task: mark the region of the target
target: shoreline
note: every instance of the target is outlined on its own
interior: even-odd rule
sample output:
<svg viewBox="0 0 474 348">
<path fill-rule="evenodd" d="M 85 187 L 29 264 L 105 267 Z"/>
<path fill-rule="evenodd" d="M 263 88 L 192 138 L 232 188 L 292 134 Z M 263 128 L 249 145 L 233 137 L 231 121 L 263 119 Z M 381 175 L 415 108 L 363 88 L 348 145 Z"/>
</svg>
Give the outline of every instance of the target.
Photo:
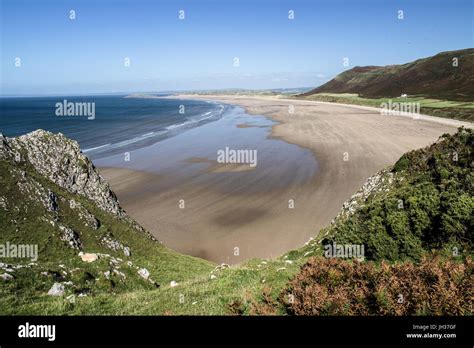
<svg viewBox="0 0 474 348">
<path fill-rule="evenodd" d="M 334 105 L 288 99 L 248 97 L 203 96 L 198 99 L 216 100 L 232 105 L 243 107 L 249 115 L 261 115 L 275 122 L 268 137 L 309 150 L 318 163 L 318 171 L 307 182 L 275 188 L 259 193 L 246 191 L 246 186 L 258 183 L 275 182 L 272 171 L 264 171 L 250 180 L 242 176 L 237 180 L 231 176 L 253 172 L 244 171 L 217 173 L 218 177 L 210 179 L 203 175 L 199 175 L 203 180 L 197 184 L 178 182 L 169 184 L 166 190 L 149 191 L 150 178 L 126 169 L 101 169 L 121 201 L 125 198 L 122 205 L 135 219 L 167 245 L 181 252 L 205 258 L 215 262 L 235 264 L 254 257 L 273 258 L 302 245 L 311 237 L 316 236 L 319 230 L 328 225 L 338 213 L 343 203 L 351 197 L 371 175 L 392 164 L 405 152 L 429 145 L 438 139 L 443 133 L 456 131 L 456 127 L 423 119 L 415 120 L 404 117 L 385 117 L 365 107 Z M 186 196 L 186 201 L 200 208 L 192 208 L 184 212 L 177 211 L 174 200 L 181 195 Z M 220 182 L 229 183 L 229 190 L 219 190 L 214 186 Z M 256 127 L 240 127 L 236 125 L 235 130 L 248 131 Z M 287 113 L 289 103 L 295 106 L 294 114 Z M 294 199 L 294 209 L 288 209 L 288 199 Z M 132 182 L 119 184 L 123 178 L 133 178 Z M 293 175 L 294 166 L 287 169 L 289 178 Z M 197 97 L 186 95 L 173 98 L 190 99 Z M 238 246 L 240 252 L 237 258 L 232 252 Z"/>
<path fill-rule="evenodd" d="M 282 101 L 290 103 L 294 102 L 301 103 L 306 103 L 315 105 L 319 104 L 332 106 L 331 105 L 351 108 L 355 108 L 369 111 L 380 112 L 380 108 L 365 105 L 341 103 L 337 102 L 331 102 L 312 100 L 285 98 L 274 96 L 231 95 L 216 95 L 182 94 L 177 94 L 164 97 L 156 97 L 161 98 L 185 100 L 220 100 L 230 98 L 237 99 L 257 99 L 273 101 Z M 472 122 L 464 121 L 453 119 L 423 114 L 419 114 L 417 120 L 439 123 L 445 125 L 457 127 L 463 126 L 469 128 L 474 128 L 474 123 Z M 390 117 L 405 117 L 413 119 L 412 115 L 395 114 L 386 116 Z"/>
</svg>

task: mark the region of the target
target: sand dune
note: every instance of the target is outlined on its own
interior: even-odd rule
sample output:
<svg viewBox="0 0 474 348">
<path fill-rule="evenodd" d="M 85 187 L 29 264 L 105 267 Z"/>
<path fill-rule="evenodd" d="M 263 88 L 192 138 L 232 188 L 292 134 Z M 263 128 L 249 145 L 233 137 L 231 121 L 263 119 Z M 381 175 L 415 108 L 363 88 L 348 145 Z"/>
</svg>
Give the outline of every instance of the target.
<svg viewBox="0 0 474 348">
<path fill-rule="evenodd" d="M 416 120 L 406 117 L 380 115 L 375 109 L 304 101 L 269 98 L 218 96 L 179 96 L 184 99 L 196 98 L 220 101 L 244 107 L 248 113 L 267 116 L 280 123 L 272 127 L 272 136 L 311 150 L 318 163 L 319 169 L 310 180 L 279 187 L 269 171 L 261 171 L 260 178 L 253 176 L 251 181 L 234 175 L 243 175 L 250 171 L 216 170 L 223 174 L 197 183 L 125 169 L 111 168 L 102 168 L 101 172 L 108 179 L 122 204 L 129 214 L 166 244 L 179 251 L 218 262 L 235 263 L 254 257 L 275 257 L 289 250 L 300 246 L 334 218 L 343 204 L 364 182 L 367 178 L 383 168 L 394 163 L 404 152 L 432 144 L 442 133 L 455 133 L 457 123 L 433 121 L 428 118 Z M 177 202 L 183 198 L 186 203 L 186 209 L 179 209 Z M 289 200 L 294 200 L 294 209 L 289 208 Z M 289 113 L 289 105 L 294 106 L 294 113 Z M 293 175 L 292 170 L 288 170 L 288 177 Z M 249 189 L 262 186 L 261 190 Z"/>
</svg>

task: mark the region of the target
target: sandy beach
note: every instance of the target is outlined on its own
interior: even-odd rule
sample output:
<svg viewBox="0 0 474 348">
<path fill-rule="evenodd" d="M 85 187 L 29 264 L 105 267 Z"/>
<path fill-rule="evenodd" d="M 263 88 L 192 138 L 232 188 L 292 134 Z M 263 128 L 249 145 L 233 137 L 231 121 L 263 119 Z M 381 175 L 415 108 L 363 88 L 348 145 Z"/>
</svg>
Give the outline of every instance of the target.
<svg viewBox="0 0 474 348">
<path fill-rule="evenodd" d="M 260 152 L 256 170 L 237 165 L 220 165 L 209 153 L 200 155 L 198 150 L 181 163 L 200 169 L 187 176 L 186 167 L 174 172 L 145 170 L 115 166 L 103 161 L 97 164 L 128 213 L 167 245 L 181 252 L 219 262 L 234 264 L 253 257 L 272 258 L 301 245 L 314 236 L 336 216 L 344 201 L 357 191 L 367 178 L 385 167 L 394 163 L 405 152 L 432 144 L 442 133 L 455 133 L 458 123 L 447 120 L 414 119 L 407 117 L 381 115 L 376 109 L 305 101 L 258 97 L 212 96 L 182 96 L 178 98 L 214 100 L 243 107 L 248 114 L 264 116 L 277 122 L 270 125 L 240 121 L 228 125 L 248 147 L 252 149 L 252 137 L 245 143 L 247 134 L 268 130 L 268 141 Z M 187 142 L 198 149 L 202 138 L 197 137 L 200 127 L 182 134 L 188 134 Z M 215 135 L 218 146 L 225 147 L 227 137 L 220 132 Z M 151 163 L 154 157 L 143 157 Z"/>
</svg>

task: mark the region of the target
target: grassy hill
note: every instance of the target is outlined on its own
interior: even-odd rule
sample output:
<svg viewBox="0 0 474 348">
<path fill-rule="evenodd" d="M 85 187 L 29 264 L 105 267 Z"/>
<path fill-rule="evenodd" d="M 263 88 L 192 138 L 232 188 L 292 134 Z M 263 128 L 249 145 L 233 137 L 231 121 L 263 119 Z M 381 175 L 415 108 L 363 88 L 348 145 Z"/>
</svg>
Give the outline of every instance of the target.
<svg viewBox="0 0 474 348">
<path fill-rule="evenodd" d="M 321 231 L 320 250 L 325 250 L 327 245 L 365 245 L 365 261 L 344 260 L 337 258 L 314 257 L 303 266 L 280 297 L 290 314 L 309 315 L 388 315 L 472 315 L 474 286 L 474 265 L 472 261 L 474 234 L 474 195 L 473 179 L 474 155 L 473 151 L 474 135 L 470 130 L 460 130 L 455 136 L 443 135 L 438 142 L 427 148 L 410 152 L 402 156 L 395 165 L 370 178 L 361 190 L 346 202 L 342 211 L 329 227 Z M 314 244 L 294 252 L 299 255 L 318 244 Z"/>
<path fill-rule="evenodd" d="M 400 65 L 355 67 L 340 74 L 325 84 L 301 95 L 306 96 L 318 93 L 356 93 L 363 97 L 369 98 L 398 97 L 402 94 L 407 94 L 413 96 L 420 96 L 446 100 L 469 101 L 474 101 L 474 48 L 444 52 L 431 57 L 416 60 L 416 61 Z M 453 66 L 453 58 L 458 58 L 458 66 Z"/>
<path fill-rule="evenodd" d="M 470 129 L 459 133 L 455 137 L 445 134 L 441 140 L 429 147 L 404 154 L 389 171 L 385 171 L 373 178 L 376 191 L 370 192 L 365 202 L 358 202 L 356 197 L 345 206 L 358 210 L 353 214 L 343 212 L 333 225 L 323 243 L 363 243 L 366 247 L 366 258 L 373 260 L 419 260 L 427 250 L 443 250 L 449 255 L 454 250 L 470 253 L 474 236 L 474 200 L 473 173 L 474 155 L 472 148 L 474 137 Z"/>
<path fill-rule="evenodd" d="M 451 118 L 474 122 L 474 48 L 455 51 L 443 52 L 431 57 L 400 65 L 355 67 L 340 74 L 330 81 L 312 90 L 297 96 L 302 99 L 379 107 L 390 100 L 397 103 L 416 103 L 420 105 L 420 113 L 440 117 Z M 453 58 L 458 58 L 458 66 L 453 66 Z M 400 97 L 405 93 L 407 97 Z"/>
<path fill-rule="evenodd" d="M 65 162 L 82 168 L 78 175 L 88 173 L 94 183 L 92 164 L 79 151 L 76 144 L 61 136 L 40 132 L 19 141 L 3 139 L 0 154 L 2 185 L 0 195 L 0 217 L 7 227 L 0 233 L 0 242 L 38 243 L 40 255 L 36 263 L 14 259 L 0 265 L 13 278 L 0 281 L 0 314 L 39 314 L 66 315 L 93 314 L 182 315 L 301 314 L 305 315 L 344 314 L 472 314 L 473 273 L 472 253 L 473 231 L 473 130 L 461 129 L 457 134 L 444 136 L 430 147 L 405 154 L 395 165 L 369 178 L 362 188 L 347 202 L 332 224 L 318 233 L 303 246 L 272 260 L 253 259 L 236 266 L 217 265 L 173 252 L 152 238 L 113 204 L 114 196 L 108 193 L 105 183 L 95 184 L 102 193 L 93 201 L 82 195 L 76 181 L 57 180 L 71 168 Z M 365 245 L 365 261 L 357 261 L 324 257 L 324 246 L 333 243 Z M 106 254 L 92 263 L 84 262 L 77 254 L 81 251 L 60 238 L 64 233 L 61 225 L 72 229 L 79 238 L 82 252 Z M 46 294 L 56 281 L 66 286 L 63 296 L 50 296 Z M 35 158 L 45 158 L 55 152 L 55 160 L 45 168 L 40 167 Z M 143 268 L 148 270 L 153 281 L 146 280 L 137 272 Z M 71 200 L 78 201 L 87 212 L 71 207 Z M 92 216 L 100 223 L 94 224 L 84 216 Z M 130 248 L 129 257 L 119 245 Z M 75 300 L 71 302 L 70 294 L 75 294 Z"/>
<path fill-rule="evenodd" d="M 106 183 L 97 174 L 91 162 L 81 153 L 76 143 L 62 136 L 40 130 L 20 138 L 8 139 L 0 137 L 0 220 L 2 224 L 0 235 L 0 245 L 38 245 L 38 260 L 30 258 L 4 257 L 0 258 L 0 314 L 16 313 L 22 305 L 33 306 L 26 312 L 58 313 L 40 305 L 42 299 L 53 299 L 47 294 L 55 282 L 59 288 L 64 288 L 64 296 L 59 296 L 64 303 L 98 295 L 113 296 L 126 292 L 167 287 L 171 281 L 180 282 L 201 275 L 207 275 L 215 266 L 210 262 L 176 253 L 162 245 L 126 215 Z M 78 253 L 94 255 L 99 258 L 92 262 L 84 262 Z M 72 295 L 67 302 L 63 299 Z"/>
</svg>

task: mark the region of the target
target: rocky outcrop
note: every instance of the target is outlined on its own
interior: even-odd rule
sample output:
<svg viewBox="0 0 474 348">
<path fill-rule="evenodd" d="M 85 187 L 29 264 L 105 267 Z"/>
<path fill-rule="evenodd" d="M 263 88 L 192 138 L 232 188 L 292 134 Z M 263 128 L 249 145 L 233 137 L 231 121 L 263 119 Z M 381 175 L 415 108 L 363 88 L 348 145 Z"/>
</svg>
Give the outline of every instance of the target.
<svg viewBox="0 0 474 348">
<path fill-rule="evenodd" d="M 11 150 L 6 139 L 3 135 L 4 134 L 0 133 L 0 160 L 9 158 L 11 155 Z"/>
<path fill-rule="evenodd" d="M 61 233 L 60 239 L 68 244 L 69 247 L 75 249 L 82 249 L 82 244 L 79 235 L 74 231 L 72 229 L 62 225 L 58 225 L 58 227 L 62 234 Z"/>
<path fill-rule="evenodd" d="M 37 290 L 29 288 L 30 280 L 39 275 L 45 291 L 51 296 L 64 296 L 65 301 L 74 301 L 74 296 L 80 297 L 89 294 L 101 294 L 106 288 L 114 292 L 135 289 L 152 289 L 160 286 L 154 277 L 161 276 L 154 264 L 149 263 L 146 270 L 141 263 L 150 253 L 161 252 L 174 260 L 177 256 L 161 248 L 158 241 L 134 221 L 120 208 L 118 200 L 88 158 L 82 154 L 77 144 L 62 135 L 41 131 L 36 131 L 17 138 L 6 138 L 0 134 L 0 175 L 2 183 L 0 187 L 0 214 L 2 218 L 2 238 L 27 245 L 33 242 L 39 251 L 33 260 L 39 263 L 19 260 L 17 265 L 0 264 L 0 290 L 10 293 L 13 298 L 18 288 L 22 288 L 23 294 L 31 294 Z M 139 247 L 146 244 L 146 248 Z"/>
<path fill-rule="evenodd" d="M 54 192 L 50 190 L 43 187 L 43 185 L 33 178 L 27 175 L 25 171 L 21 169 L 17 168 L 11 168 L 10 171 L 11 175 L 17 180 L 17 185 L 21 192 L 30 200 L 41 203 L 47 211 L 52 213 L 56 213 L 58 208 L 58 202 L 57 197 Z"/>
<path fill-rule="evenodd" d="M 121 250 L 124 254 L 126 256 L 131 256 L 131 252 L 130 247 L 126 246 L 119 241 L 111 238 L 111 237 L 106 236 L 101 239 L 102 246 L 103 245 L 112 250 L 116 251 Z"/>
<path fill-rule="evenodd" d="M 385 169 L 368 178 L 359 190 L 348 200 L 344 203 L 341 210 L 333 222 L 340 218 L 347 217 L 351 216 L 356 210 L 360 206 L 365 202 L 370 195 L 381 191 L 388 190 L 393 181 L 393 173 L 388 170 L 390 169 Z"/>
<path fill-rule="evenodd" d="M 88 211 L 81 203 L 77 202 L 73 199 L 72 198 L 69 202 L 69 207 L 77 212 L 79 219 L 83 221 L 85 226 L 89 227 L 95 230 L 99 228 L 100 224 L 99 220 L 97 220 L 95 216 Z"/>
<path fill-rule="evenodd" d="M 64 225 L 60 226 L 55 223 L 64 213 L 63 209 L 68 206 L 87 229 L 98 230 L 102 222 L 77 198 L 68 198 L 48 185 L 43 178 L 53 183 L 72 194 L 86 198 L 102 211 L 128 223 L 136 230 L 143 233 L 151 240 L 156 241 L 154 237 L 128 216 L 120 206 L 116 197 L 105 180 L 98 172 L 92 163 L 81 151 L 77 142 L 69 139 L 60 133 L 56 134 L 42 130 L 38 130 L 15 138 L 6 138 L 0 132 L 0 160 L 9 162 L 8 174 L 15 182 L 16 186 L 27 201 L 44 206 L 46 214 L 40 219 L 59 229 L 60 237 L 70 248 L 82 250 L 81 231 L 76 227 Z M 110 239 L 102 241 L 105 246 L 116 251 L 121 250 L 125 256 L 131 256 L 130 247 L 123 244 L 119 241 Z M 0 208 L 7 211 L 12 208 L 18 210 L 18 206 L 10 207 L 6 197 L 0 196 Z"/>
<path fill-rule="evenodd" d="M 29 162 L 39 174 L 47 178 L 62 188 L 72 193 L 81 195 L 95 202 L 100 209 L 120 217 L 126 217 L 125 213 L 121 208 L 115 195 L 110 189 L 109 185 L 97 171 L 92 163 L 81 151 L 77 142 L 69 139 L 60 133 L 56 134 L 42 130 L 38 130 L 16 138 L 7 138 L 0 134 L 0 159 L 9 158 L 18 163 Z M 54 210 L 54 200 L 49 207 Z"/>
</svg>

